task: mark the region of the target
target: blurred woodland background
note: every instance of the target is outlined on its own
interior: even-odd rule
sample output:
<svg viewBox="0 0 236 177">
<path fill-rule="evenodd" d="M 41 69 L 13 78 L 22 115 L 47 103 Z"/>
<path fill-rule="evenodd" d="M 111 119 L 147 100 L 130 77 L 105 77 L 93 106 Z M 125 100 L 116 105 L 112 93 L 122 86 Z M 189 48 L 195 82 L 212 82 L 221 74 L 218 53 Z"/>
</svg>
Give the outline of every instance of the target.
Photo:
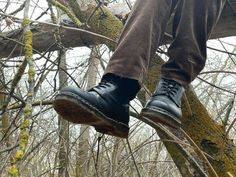
<svg viewBox="0 0 236 177">
<path fill-rule="evenodd" d="M 131 115 L 129 139 L 116 138 L 98 133 L 91 127 L 69 123 L 60 118 L 52 108 L 52 101 L 57 92 L 64 86 L 72 85 L 87 89 L 99 82 L 110 56 L 114 50 L 117 40 L 128 17 L 130 11 L 135 1 L 129 0 L 0 0 L 0 177 L 20 177 L 151 177 L 212 177 L 236 177 L 236 108 L 235 104 L 236 80 L 236 0 L 227 0 L 222 16 L 208 42 L 208 59 L 205 68 L 187 89 L 183 101 L 183 124 L 182 129 L 178 131 L 153 123 L 138 115 L 142 107 L 153 91 L 157 82 L 160 71 L 160 65 L 168 59 L 166 51 L 172 39 L 171 30 L 171 19 L 162 44 L 158 49 L 150 65 L 148 76 L 140 92 L 135 100 L 131 102 Z"/>
</svg>

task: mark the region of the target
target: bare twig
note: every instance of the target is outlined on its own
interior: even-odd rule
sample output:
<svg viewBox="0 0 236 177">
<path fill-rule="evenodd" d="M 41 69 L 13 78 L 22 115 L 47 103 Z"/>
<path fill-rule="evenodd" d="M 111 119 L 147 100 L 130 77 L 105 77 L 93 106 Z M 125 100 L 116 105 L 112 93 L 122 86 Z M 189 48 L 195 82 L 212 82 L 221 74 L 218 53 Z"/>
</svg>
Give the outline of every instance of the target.
<svg viewBox="0 0 236 177">
<path fill-rule="evenodd" d="M 126 139 L 127 144 L 132 158 L 133 160 L 133 162 L 135 166 L 138 176 L 141 177 L 141 175 L 138 168 L 137 164 L 133 155 L 133 153 L 128 139 Z"/>
</svg>

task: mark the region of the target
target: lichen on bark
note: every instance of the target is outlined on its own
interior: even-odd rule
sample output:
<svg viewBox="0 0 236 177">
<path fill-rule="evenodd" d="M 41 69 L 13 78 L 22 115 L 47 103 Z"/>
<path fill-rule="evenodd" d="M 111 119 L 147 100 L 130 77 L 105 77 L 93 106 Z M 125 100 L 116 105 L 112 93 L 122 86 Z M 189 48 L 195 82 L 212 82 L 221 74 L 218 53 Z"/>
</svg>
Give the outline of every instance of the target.
<svg viewBox="0 0 236 177">
<path fill-rule="evenodd" d="M 189 103 L 183 102 L 183 116 L 182 120 L 184 129 L 191 137 L 198 146 L 205 152 L 209 154 L 213 158 L 209 158 L 209 160 L 219 176 L 224 176 L 228 172 L 236 176 L 236 148 L 233 142 L 227 137 L 225 132 L 222 126 L 212 119 L 206 109 L 199 100 L 194 92 L 190 86 L 186 91 L 187 98 Z M 191 117 L 187 110 L 187 104 L 189 104 L 191 109 Z"/>
<path fill-rule="evenodd" d="M 29 58 L 33 56 L 32 41 L 32 36 L 33 36 L 31 31 L 26 31 L 24 35 L 24 53 L 26 58 Z"/>
<path fill-rule="evenodd" d="M 76 25 L 78 27 L 82 26 L 81 25 L 81 22 L 80 21 L 70 9 L 62 4 L 54 0 L 47 0 L 49 3 L 60 9 L 65 12 Z"/>
<path fill-rule="evenodd" d="M 187 100 L 185 99 L 182 100 L 182 110 L 183 114 L 182 119 L 182 126 L 184 130 L 203 151 L 212 157 L 208 159 L 213 167 L 217 173 L 219 177 L 227 176 L 227 173 L 234 175 L 236 175 L 236 148 L 233 142 L 226 135 L 225 131 L 222 126 L 212 119 L 208 112 L 204 106 L 200 101 L 191 86 L 186 88 L 186 94 Z M 151 92 L 153 92 L 156 86 L 157 81 L 160 76 L 161 66 L 163 62 L 160 58 L 152 61 L 149 69 L 148 76 L 146 80 L 146 85 Z M 165 146 L 175 162 L 178 167 L 180 163 L 184 163 L 184 161 L 181 162 L 179 154 L 174 146 L 169 143 L 164 142 Z M 209 169 L 209 175 L 213 176 L 210 171 Z"/>
<path fill-rule="evenodd" d="M 29 124 L 30 118 L 32 114 L 32 105 L 34 93 L 34 82 L 35 70 L 33 62 L 33 56 L 32 37 L 32 33 L 30 29 L 30 20 L 26 17 L 25 17 L 22 24 L 24 31 L 23 41 L 24 43 L 24 52 L 25 58 L 23 67 L 21 72 L 19 72 L 19 79 L 20 79 L 24 71 L 27 63 L 29 67 L 28 72 L 28 76 L 29 90 L 27 95 L 26 104 L 23 110 L 23 120 L 20 126 L 20 130 L 18 142 L 19 145 L 13 157 L 12 158 L 12 163 L 8 170 L 8 176 L 11 177 L 16 177 L 20 176 L 19 169 L 19 163 L 23 158 L 25 154 L 26 148 L 28 144 L 29 138 Z M 29 0 L 28 2 L 28 7 L 29 5 Z"/>
<path fill-rule="evenodd" d="M 12 164 L 14 165 L 11 165 L 8 169 L 8 177 L 18 177 L 19 175 L 19 171 L 17 167 L 15 166 L 17 165 Z"/>
<path fill-rule="evenodd" d="M 99 10 L 101 9 L 96 10 L 96 11 L 88 23 L 91 28 L 91 30 L 99 34 L 103 35 L 112 39 L 117 40 L 123 28 L 123 25 L 121 21 L 113 15 L 111 13 L 106 7 L 102 6 L 103 11 Z M 81 19 L 87 19 L 92 12 L 93 12 L 96 7 L 93 5 L 89 5 L 87 10 L 83 13 L 83 18 Z M 116 44 L 106 41 L 105 40 L 105 44 L 114 49 L 115 45 Z"/>
</svg>

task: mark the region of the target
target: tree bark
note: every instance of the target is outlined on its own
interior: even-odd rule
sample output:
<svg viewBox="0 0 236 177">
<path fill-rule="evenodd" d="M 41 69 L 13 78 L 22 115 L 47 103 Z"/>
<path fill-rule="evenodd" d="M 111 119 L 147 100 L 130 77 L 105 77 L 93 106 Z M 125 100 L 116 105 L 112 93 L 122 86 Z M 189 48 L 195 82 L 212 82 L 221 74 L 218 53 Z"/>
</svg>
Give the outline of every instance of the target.
<svg viewBox="0 0 236 177">
<path fill-rule="evenodd" d="M 69 177 L 68 166 L 68 158 L 69 140 L 69 125 L 68 121 L 64 120 L 59 114 L 58 119 L 59 138 L 58 159 L 59 157 L 59 160 L 58 177 Z M 66 73 L 62 70 L 66 70 L 67 69 L 66 64 L 66 52 L 61 50 L 61 51 L 57 52 L 59 53 L 59 87 L 61 88 L 67 86 L 68 84 L 67 80 L 68 80 Z"/>
<path fill-rule="evenodd" d="M 219 177 L 227 176 L 228 172 L 235 176 L 236 174 L 236 165 L 235 161 L 236 157 L 236 148 L 232 140 L 227 136 L 225 131 L 223 127 L 215 122 L 210 116 L 207 111 L 205 107 L 201 103 L 194 92 L 190 85 L 186 90 L 186 95 L 187 99 L 183 99 L 183 104 L 182 108 L 183 112 L 182 122 L 182 126 L 185 132 L 189 135 L 202 151 L 206 153 L 213 158 L 208 159 L 213 167 L 217 173 Z M 185 170 L 190 169 L 185 165 L 186 160 L 183 155 L 174 144 L 173 142 L 167 142 L 163 141 L 167 149 L 180 171 L 183 176 L 191 176 L 191 174 Z M 160 67 L 163 62 L 162 60 L 154 58 L 149 71 L 147 81 L 146 83 L 149 90 L 153 92 L 157 83 L 159 78 L 156 76 L 160 76 Z M 158 130 L 157 131 L 162 139 L 169 138 L 164 134 Z M 213 176 L 208 167 L 209 176 Z"/>
<path fill-rule="evenodd" d="M 76 159 L 77 157 L 76 164 L 76 177 L 82 177 L 87 176 L 89 169 L 89 161 L 88 163 L 89 157 L 88 159 L 90 146 L 89 143 L 90 137 L 89 132 L 90 128 L 86 125 L 81 125 L 80 130 L 80 135 L 77 153 Z M 99 59 L 100 51 L 100 47 L 98 46 L 93 46 L 91 52 L 90 56 L 89 67 L 87 73 L 87 89 L 89 89 L 95 85 L 96 83 L 98 70 L 99 62 L 98 57 Z"/>
<path fill-rule="evenodd" d="M 11 146 L 10 137 L 7 135 L 9 126 L 10 126 L 9 115 L 8 110 L 1 115 L 0 116 L 0 141 L 3 137 L 4 140 L 2 144 L 5 146 L 1 146 L 0 150 L 6 148 L 7 146 L 7 148 Z M 3 68 L 1 66 L 0 76 L 0 80 L 2 81 L 0 85 L 0 91 L 4 92 L 6 91 L 3 84 L 5 84 Z M 0 109 L 4 103 L 6 99 L 6 95 L 0 93 Z M 4 164 L 3 159 L 1 163 L 0 161 L 0 166 L 2 166 Z M 0 159 L 2 159 L 2 154 L 0 154 Z"/>
</svg>

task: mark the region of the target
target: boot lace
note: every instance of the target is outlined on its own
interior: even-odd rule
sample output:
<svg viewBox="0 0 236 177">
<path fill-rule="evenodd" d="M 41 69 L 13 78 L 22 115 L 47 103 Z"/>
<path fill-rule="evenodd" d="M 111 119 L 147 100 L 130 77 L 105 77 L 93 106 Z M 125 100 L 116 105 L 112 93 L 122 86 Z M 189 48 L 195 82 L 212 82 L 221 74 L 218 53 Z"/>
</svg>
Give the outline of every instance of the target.
<svg viewBox="0 0 236 177">
<path fill-rule="evenodd" d="M 89 91 L 93 91 L 100 95 L 104 100 L 108 100 L 108 102 L 112 100 L 112 101 L 118 103 L 116 104 L 120 104 L 129 103 L 129 100 L 127 96 L 123 93 L 114 87 L 115 83 L 114 84 L 110 82 L 103 80 L 105 81 L 102 81 L 97 85 L 89 90 Z"/>
<path fill-rule="evenodd" d="M 105 89 L 110 87 L 111 85 L 112 84 L 106 81 L 102 81 L 100 82 L 95 86 L 89 89 L 88 91 L 96 91 Z"/>
<path fill-rule="evenodd" d="M 167 96 L 172 99 L 172 97 L 173 97 L 177 94 L 179 85 L 174 81 L 168 80 L 164 80 L 164 82 L 162 82 L 160 87 L 159 90 L 153 95 L 163 95 Z"/>
<path fill-rule="evenodd" d="M 97 86 L 94 87 L 99 88 L 104 88 L 109 87 L 110 83 L 105 81 L 102 81 L 99 83 L 98 84 Z"/>
</svg>

